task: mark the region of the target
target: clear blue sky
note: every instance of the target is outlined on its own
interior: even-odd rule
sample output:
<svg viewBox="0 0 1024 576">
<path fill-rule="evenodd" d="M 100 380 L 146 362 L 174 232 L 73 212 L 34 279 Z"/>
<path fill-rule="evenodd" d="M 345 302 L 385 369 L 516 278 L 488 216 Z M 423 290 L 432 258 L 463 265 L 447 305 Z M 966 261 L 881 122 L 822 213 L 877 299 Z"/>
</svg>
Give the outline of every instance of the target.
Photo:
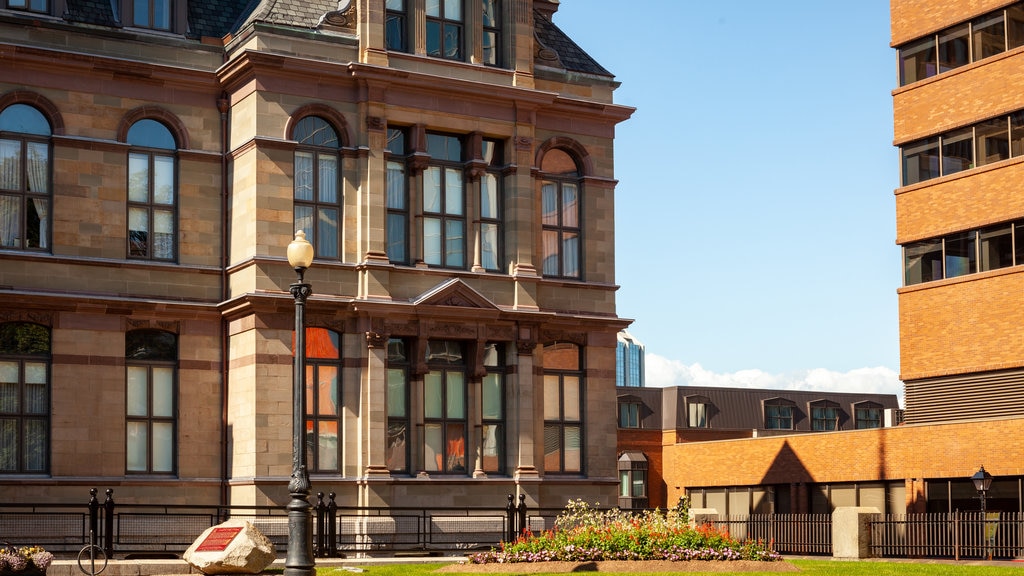
<svg viewBox="0 0 1024 576">
<path fill-rule="evenodd" d="M 899 391 L 897 290 L 901 276 L 900 250 L 895 244 L 894 190 L 898 183 L 898 158 L 893 142 L 891 92 L 896 82 L 895 53 L 889 46 L 889 3 L 884 0 L 844 3 L 798 0 L 783 2 L 693 2 L 685 0 L 563 0 L 553 21 L 621 82 L 614 101 L 638 108 L 632 118 L 619 126 L 616 137 L 616 209 L 618 314 L 636 320 L 629 330 L 647 346 L 649 383 Z"/>
</svg>

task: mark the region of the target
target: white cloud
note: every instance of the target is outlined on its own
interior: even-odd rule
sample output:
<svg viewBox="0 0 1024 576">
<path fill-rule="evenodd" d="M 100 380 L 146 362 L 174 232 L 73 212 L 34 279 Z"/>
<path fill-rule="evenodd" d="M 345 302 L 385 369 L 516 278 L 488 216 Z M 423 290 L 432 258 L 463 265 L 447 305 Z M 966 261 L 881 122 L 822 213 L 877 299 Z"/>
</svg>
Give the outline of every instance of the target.
<svg viewBox="0 0 1024 576">
<path fill-rule="evenodd" d="M 648 387 L 695 386 L 770 389 L 789 390 L 812 390 L 855 393 L 860 392 L 897 394 L 903 405 L 902 384 L 896 372 L 886 367 L 869 367 L 840 372 L 819 368 L 803 370 L 781 374 L 772 374 L 756 369 L 743 370 L 731 373 L 716 373 L 705 369 L 698 363 L 690 365 L 647 352 L 645 356 L 645 382 Z"/>
</svg>

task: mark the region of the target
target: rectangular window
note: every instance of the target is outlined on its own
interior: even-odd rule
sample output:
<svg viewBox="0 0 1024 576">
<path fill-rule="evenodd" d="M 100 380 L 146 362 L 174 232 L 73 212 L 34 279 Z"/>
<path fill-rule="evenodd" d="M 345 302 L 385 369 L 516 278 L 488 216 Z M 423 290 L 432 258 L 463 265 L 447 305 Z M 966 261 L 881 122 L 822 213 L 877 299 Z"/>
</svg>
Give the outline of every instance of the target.
<svg viewBox="0 0 1024 576">
<path fill-rule="evenodd" d="M 976 140 L 977 150 L 976 157 L 978 165 L 985 165 L 1010 158 L 1009 125 L 1007 118 L 1001 117 L 981 123 L 976 126 Z"/>
<path fill-rule="evenodd" d="M 770 404 L 765 406 L 765 428 L 771 430 L 789 430 L 793 429 L 793 407 L 789 405 Z"/>
<path fill-rule="evenodd" d="M 578 188 L 574 182 L 542 182 L 542 213 L 543 275 L 576 278 L 580 277 L 579 212 Z"/>
<path fill-rule="evenodd" d="M 461 344 L 451 341 L 429 341 L 427 349 L 427 362 L 434 365 L 430 371 L 423 376 L 423 445 L 424 469 L 429 472 L 467 474 L 466 459 L 467 417 L 467 389 Z M 442 368 L 436 365 L 447 366 Z"/>
<path fill-rule="evenodd" d="M 482 443 L 481 450 L 483 471 L 490 473 L 503 473 L 505 469 L 505 417 L 504 350 L 500 344 L 486 344 L 483 363 L 488 373 L 483 378 L 481 386 L 482 396 L 481 407 Z"/>
<path fill-rule="evenodd" d="M 386 49 L 401 52 L 408 52 L 407 29 L 407 16 L 405 0 L 386 0 L 385 6 L 386 10 L 385 17 L 385 37 Z"/>
<path fill-rule="evenodd" d="M 49 147 L 47 143 L 10 139 L 2 139 L 0 143 L 0 166 L 5 167 L 0 172 L 0 190 L 7 193 L 0 194 L 0 246 L 7 248 L 36 249 L 45 249 L 49 247 L 50 203 L 49 197 L 50 185 L 50 170 Z"/>
<path fill-rule="evenodd" d="M 48 468 L 50 400 L 49 363 L 45 361 L 12 358 L 0 361 L 0 473 L 19 473 L 38 474 L 47 472 Z"/>
<path fill-rule="evenodd" d="M 972 33 L 973 59 L 975 61 L 1002 53 L 1006 50 L 1006 40 L 1004 14 L 1001 10 L 975 20 L 971 25 Z"/>
<path fill-rule="evenodd" d="M 129 365 L 127 370 L 126 417 L 126 470 L 130 473 L 147 473 L 170 474 L 175 471 L 176 438 L 176 395 L 175 368 L 168 366 L 146 365 Z"/>
<path fill-rule="evenodd" d="M 342 441 L 341 432 L 341 412 L 339 404 L 341 396 L 340 335 L 328 329 L 311 327 L 306 329 L 305 407 L 306 461 L 310 471 L 319 472 L 339 472 Z"/>
<path fill-rule="evenodd" d="M 839 408 L 832 406 L 812 406 L 812 430 L 819 431 L 833 431 L 837 429 L 839 416 Z"/>
<path fill-rule="evenodd" d="M 171 30 L 171 0 L 132 0 L 132 25 L 137 27 L 154 29 L 159 30 Z"/>
<path fill-rule="evenodd" d="M 632 402 L 621 402 L 619 405 L 619 428 L 640 428 L 640 404 Z"/>
<path fill-rule="evenodd" d="M 386 225 L 386 250 L 388 258 L 393 264 L 409 264 L 408 247 L 408 231 L 409 219 L 406 166 L 405 162 L 406 148 L 406 134 L 404 129 L 390 127 L 387 132 L 386 199 L 387 216 Z"/>
<path fill-rule="evenodd" d="M 7 4 L 7 8 L 15 10 L 23 10 L 40 13 L 47 14 L 49 13 L 49 9 L 48 0 L 8 0 Z"/>
<path fill-rule="evenodd" d="M 971 231 L 947 236 L 944 242 L 945 257 L 944 262 L 944 277 L 951 278 L 977 272 L 976 247 L 977 235 L 976 231 Z"/>
<path fill-rule="evenodd" d="M 462 0 L 426 0 L 426 27 L 425 32 L 426 54 L 430 56 L 454 60 L 463 60 L 463 17 Z"/>
<path fill-rule="evenodd" d="M 939 72 L 945 72 L 970 63 L 969 36 L 969 24 L 964 24 L 945 31 L 939 35 L 938 50 Z"/>
<path fill-rule="evenodd" d="M 966 128 L 943 135 L 942 140 L 942 175 L 946 175 L 969 169 L 974 167 L 973 147 L 973 128 Z"/>
<path fill-rule="evenodd" d="M 906 85 L 933 76 L 937 73 L 935 37 L 931 36 L 906 45 L 899 50 L 900 70 L 900 85 Z"/>
<path fill-rule="evenodd" d="M 1006 9 L 1007 51 L 1018 47 L 1024 45 L 1024 4 L 1017 3 L 1010 6 Z"/>
<path fill-rule="evenodd" d="M 427 265 L 449 268 L 466 268 L 465 203 L 462 162 L 462 143 L 458 137 L 436 134 L 427 134 L 427 151 L 431 158 L 431 164 L 423 171 L 422 198 L 423 224 L 423 260 Z"/>
<path fill-rule="evenodd" d="M 129 154 L 128 172 L 128 236 L 130 257 L 169 261 L 175 259 L 175 190 L 175 161 L 173 157 L 147 153 L 134 152 Z"/>
<path fill-rule="evenodd" d="M 882 425 L 882 412 L 881 408 L 873 407 L 855 408 L 855 425 L 856 429 L 863 429 L 880 428 Z"/>
<path fill-rule="evenodd" d="M 708 404 L 697 402 L 687 402 L 688 418 L 688 427 L 693 428 L 709 428 L 708 415 Z"/>
<path fill-rule="evenodd" d="M 940 176 L 939 163 L 939 138 L 929 138 L 904 145 L 902 149 L 903 165 L 903 185 L 906 186 Z"/>
<path fill-rule="evenodd" d="M 1012 228 L 1009 223 L 982 229 L 979 234 L 979 271 L 984 271 L 1013 266 L 1013 239 Z"/>
<path fill-rule="evenodd" d="M 408 459 L 409 399 L 408 359 L 404 340 L 392 339 L 388 342 L 387 365 L 387 387 L 386 404 L 388 428 L 385 455 L 388 469 L 392 472 L 409 473 Z"/>
<path fill-rule="evenodd" d="M 1024 156 L 1024 112 L 1017 112 L 1010 115 L 1010 141 L 1011 157 L 1017 157 Z"/>
<path fill-rule="evenodd" d="M 500 0 L 482 0 L 482 45 L 483 51 L 482 60 L 485 65 L 494 66 L 501 66 L 501 15 Z"/>
<path fill-rule="evenodd" d="M 480 178 L 479 214 L 480 218 L 480 265 L 487 270 L 494 271 L 500 271 L 502 263 L 501 239 L 502 235 L 501 214 L 501 182 L 502 178 L 501 169 L 504 165 L 501 142 L 484 139 L 482 146 L 482 158 L 487 164 L 487 170 Z"/>
<path fill-rule="evenodd" d="M 943 279 L 942 256 L 942 239 L 931 239 L 906 245 L 904 249 L 905 281 L 906 286 Z"/>
</svg>

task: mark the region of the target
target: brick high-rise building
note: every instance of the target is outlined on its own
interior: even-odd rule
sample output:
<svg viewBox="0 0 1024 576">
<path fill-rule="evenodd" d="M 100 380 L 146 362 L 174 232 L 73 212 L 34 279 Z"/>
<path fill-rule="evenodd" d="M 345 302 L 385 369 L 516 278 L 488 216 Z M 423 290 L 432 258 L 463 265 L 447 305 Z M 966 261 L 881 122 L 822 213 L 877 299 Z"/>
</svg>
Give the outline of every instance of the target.
<svg viewBox="0 0 1024 576">
<path fill-rule="evenodd" d="M 616 334 L 630 323 L 615 315 L 613 131 L 633 110 L 613 103 L 614 77 L 554 26 L 558 0 L 203 0 L 5 0 L 0 7 L 0 459 L 0 490 L 8 501 L 81 500 L 89 487 L 115 487 L 120 502 L 284 504 L 291 470 L 293 301 L 286 247 L 301 228 L 317 251 L 306 277 L 314 292 L 307 304 L 306 441 L 314 491 L 337 492 L 339 503 L 370 505 L 504 505 L 505 493 L 523 492 L 531 506 L 562 506 L 570 496 L 612 504 L 616 494 L 615 362 Z"/>
</svg>

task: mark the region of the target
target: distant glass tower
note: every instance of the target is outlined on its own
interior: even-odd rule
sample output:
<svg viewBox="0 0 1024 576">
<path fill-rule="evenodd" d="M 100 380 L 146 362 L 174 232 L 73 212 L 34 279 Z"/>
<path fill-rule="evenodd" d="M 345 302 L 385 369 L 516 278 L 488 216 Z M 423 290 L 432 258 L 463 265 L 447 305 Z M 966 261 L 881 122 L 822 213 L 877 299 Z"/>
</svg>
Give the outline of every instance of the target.
<svg viewBox="0 0 1024 576">
<path fill-rule="evenodd" d="M 645 348 L 642 343 L 625 330 L 621 330 L 617 336 L 616 365 L 616 385 L 628 387 L 644 387 L 644 358 Z"/>
</svg>

